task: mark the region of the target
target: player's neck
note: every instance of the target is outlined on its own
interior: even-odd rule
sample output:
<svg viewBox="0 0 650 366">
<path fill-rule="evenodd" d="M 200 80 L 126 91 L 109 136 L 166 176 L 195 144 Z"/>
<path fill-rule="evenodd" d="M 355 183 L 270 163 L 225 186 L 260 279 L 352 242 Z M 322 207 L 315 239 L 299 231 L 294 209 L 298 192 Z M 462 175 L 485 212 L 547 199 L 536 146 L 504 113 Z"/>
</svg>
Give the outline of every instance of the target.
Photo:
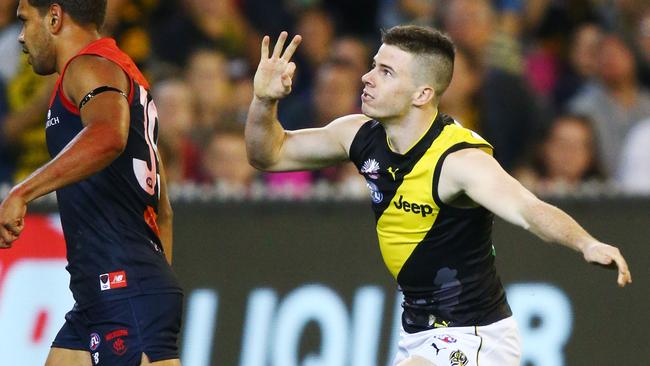
<svg viewBox="0 0 650 366">
<path fill-rule="evenodd" d="M 387 136 L 393 151 L 400 154 L 404 154 L 416 144 L 428 130 L 431 126 L 438 113 L 438 109 L 434 107 L 423 110 L 412 110 L 412 112 L 398 120 L 382 123 L 386 131 Z"/>
<path fill-rule="evenodd" d="M 90 28 L 84 28 L 77 26 L 71 27 L 64 30 L 58 40 L 57 51 L 57 73 L 61 74 L 63 69 L 70 59 L 77 55 L 84 48 L 101 37 L 97 30 Z"/>
</svg>

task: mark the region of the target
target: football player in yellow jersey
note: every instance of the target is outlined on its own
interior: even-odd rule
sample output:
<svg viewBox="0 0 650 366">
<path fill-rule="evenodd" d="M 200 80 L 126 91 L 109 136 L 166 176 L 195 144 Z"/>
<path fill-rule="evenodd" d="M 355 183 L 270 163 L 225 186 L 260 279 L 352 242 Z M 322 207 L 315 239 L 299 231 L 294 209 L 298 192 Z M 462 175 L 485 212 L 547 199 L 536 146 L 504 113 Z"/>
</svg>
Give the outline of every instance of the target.
<svg viewBox="0 0 650 366">
<path fill-rule="evenodd" d="M 342 116 L 323 128 L 285 131 L 277 119 L 278 101 L 290 93 L 296 65 L 290 60 L 302 39 L 297 34 L 285 48 L 288 35 L 282 31 L 271 53 L 269 36 L 263 37 L 260 62 L 254 80 L 254 97 L 251 103 L 246 126 L 246 138 L 249 160 L 258 169 L 269 171 L 317 169 L 351 159 L 365 178 L 371 191 L 381 252 L 385 262 L 404 294 L 401 339 L 395 365 L 402 366 L 451 364 L 492 366 L 518 365 L 520 360 L 520 338 L 495 269 L 490 235 L 493 214 L 530 231 L 545 241 L 558 243 L 581 253 L 587 262 L 618 267 L 618 285 L 622 287 L 632 281 L 626 261 L 617 248 L 596 240 L 563 211 L 540 200 L 504 171 L 492 156 L 492 145 L 438 111 L 440 97 L 451 81 L 455 50 L 450 39 L 436 30 L 417 26 L 397 26 L 384 32 L 372 69 L 363 76 L 362 114 Z"/>
</svg>

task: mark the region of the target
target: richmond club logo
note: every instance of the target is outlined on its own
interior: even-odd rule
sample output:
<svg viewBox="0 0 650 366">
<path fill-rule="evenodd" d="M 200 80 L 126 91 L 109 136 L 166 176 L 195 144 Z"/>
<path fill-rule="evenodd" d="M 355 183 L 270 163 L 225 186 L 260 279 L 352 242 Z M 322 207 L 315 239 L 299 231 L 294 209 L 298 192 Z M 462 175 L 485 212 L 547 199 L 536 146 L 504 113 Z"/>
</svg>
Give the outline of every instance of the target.
<svg viewBox="0 0 650 366">
<path fill-rule="evenodd" d="M 374 179 L 378 179 L 380 175 L 378 175 L 380 167 L 378 162 L 374 159 L 369 159 L 364 162 L 364 163 L 360 171 L 361 174 L 367 174 L 370 178 Z"/>
</svg>

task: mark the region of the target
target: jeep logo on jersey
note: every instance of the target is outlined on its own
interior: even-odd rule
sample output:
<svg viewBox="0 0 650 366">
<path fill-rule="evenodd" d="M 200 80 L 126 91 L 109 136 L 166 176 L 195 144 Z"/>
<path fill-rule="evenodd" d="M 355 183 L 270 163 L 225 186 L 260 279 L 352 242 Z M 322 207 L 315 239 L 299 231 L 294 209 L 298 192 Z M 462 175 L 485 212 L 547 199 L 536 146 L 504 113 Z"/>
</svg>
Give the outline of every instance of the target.
<svg viewBox="0 0 650 366">
<path fill-rule="evenodd" d="M 420 214 L 423 218 L 433 213 L 433 207 L 427 204 L 420 204 L 404 200 L 401 194 L 398 201 L 393 203 L 397 209 L 402 210 L 406 212 L 411 212 L 415 214 Z"/>
</svg>

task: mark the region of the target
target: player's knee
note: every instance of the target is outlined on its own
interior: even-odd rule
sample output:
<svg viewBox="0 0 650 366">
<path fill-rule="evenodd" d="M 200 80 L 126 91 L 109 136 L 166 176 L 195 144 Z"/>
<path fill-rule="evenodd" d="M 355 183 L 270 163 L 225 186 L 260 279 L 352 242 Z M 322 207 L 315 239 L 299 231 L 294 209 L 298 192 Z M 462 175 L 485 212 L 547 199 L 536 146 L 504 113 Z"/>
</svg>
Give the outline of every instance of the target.
<svg viewBox="0 0 650 366">
<path fill-rule="evenodd" d="M 399 363 L 397 366 L 437 366 L 434 363 L 424 358 L 417 356 L 412 356 L 407 359 Z"/>
</svg>

